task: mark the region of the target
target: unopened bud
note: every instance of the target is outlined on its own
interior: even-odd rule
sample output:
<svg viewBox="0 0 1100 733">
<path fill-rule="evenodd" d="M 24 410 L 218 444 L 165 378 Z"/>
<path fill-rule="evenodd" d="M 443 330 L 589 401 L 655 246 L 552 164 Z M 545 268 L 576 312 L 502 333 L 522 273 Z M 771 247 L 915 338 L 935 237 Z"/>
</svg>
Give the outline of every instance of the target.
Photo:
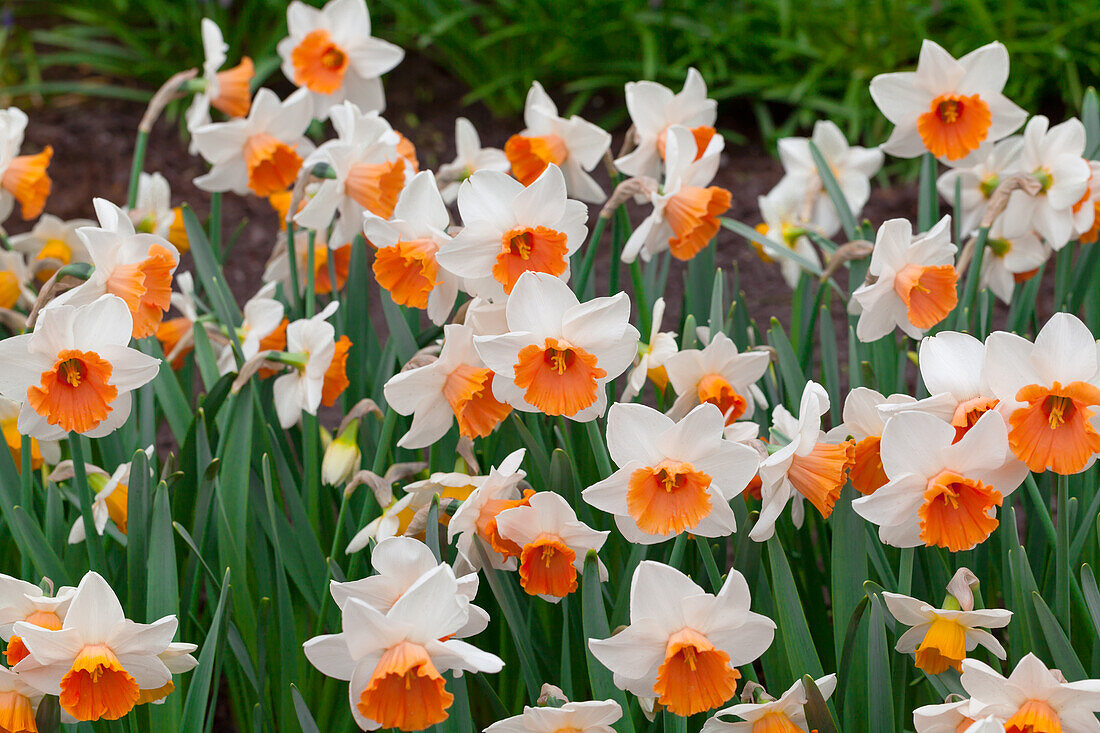
<svg viewBox="0 0 1100 733">
<path fill-rule="evenodd" d="M 347 482 L 358 468 L 361 460 L 361 454 L 357 440 L 358 434 L 359 420 L 354 420 L 343 429 L 327 447 L 324 454 L 321 467 L 322 479 L 326 484 L 338 486 Z"/>
</svg>

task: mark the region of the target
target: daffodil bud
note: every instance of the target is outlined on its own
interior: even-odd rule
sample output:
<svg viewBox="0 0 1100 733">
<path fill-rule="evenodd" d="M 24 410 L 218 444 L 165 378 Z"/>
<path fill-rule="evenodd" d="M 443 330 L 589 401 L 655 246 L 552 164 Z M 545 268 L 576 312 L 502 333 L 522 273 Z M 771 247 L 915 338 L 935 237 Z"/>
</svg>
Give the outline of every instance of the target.
<svg viewBox="0 0 1100 733">
<path fill-rule="evenodd" d="M 355 419 L 326 447 L 321 466 L 322 479 L 326 484 L 339 485 L 346 483 L 357 469 L 361 459 L 361 455 L 357 440 L 359 422 Z"/>
</svg>

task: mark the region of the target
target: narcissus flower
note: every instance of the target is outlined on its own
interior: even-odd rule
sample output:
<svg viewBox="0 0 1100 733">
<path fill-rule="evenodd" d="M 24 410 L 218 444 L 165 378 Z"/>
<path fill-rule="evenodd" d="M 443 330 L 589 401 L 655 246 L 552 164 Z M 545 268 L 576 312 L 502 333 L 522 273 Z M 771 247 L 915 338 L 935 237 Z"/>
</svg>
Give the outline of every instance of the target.
<svg viewBox="0 0 1100 733">
<path fill-rule="evenodd" d="M 982 629 L 1005 627 L 1010 621 L 1013 612 L 1002 609 L 977 609 L 969 611 L 962 611 L 953 597 L 949 597 L 945 608 L 937 608 L 926 602 L 904 595 L 884 591 L 882 595 L 891 614 L 902 624 L 912 627 L 898 638 L 896 650 L 902 653 L 915 653 L 916 667 L 930 674 L 940 674 L 950 667 L 961 672 L 961 665 L 967 654 L 980 645 L 1002 660 L 1007 656 L 1005 650 L 992 634 Z"/>
<path fill-rule="evenodd" d="M 37 733 L 36 713 L 44 694 L 39 690 L 26 683 L 18 673 L 0 666 L 0 729 L 12 733 Z"/>
<path fill-rule="evenodd" d="M 362 550 L 372 540 L 379 543 L 386 538 L 405 534 L 417 512 L 429 506 L 433 497 L 438 495 L 440 500 L 449 499 L 464 502 L 475 489 L 485 482 L 488 477 L 456 472 L 438 472 L 432 474 L 426 479 L 409 483 L 404 487 L 405 495 L 384 507 L 381 515 L 369 523 L 352 538 L 346 550 L 348 554 Z M 439 514 L 439 524 L 449 526 L 451 516 L 442 510 Z"/>
<path fill-rule="evenodd" d="M 332 108 L 332 123 L 338 137 L 324 143 L 307 158 L 305 165 L 310 168 L 323 162 L 333 170 L 332 178 L 323 179 L 294 219 L 298 224 L 322 233 L 330 226 L 338 212 L 331 239 L 338 244 L 350 243 L 361 230 L 364 211 L 388 220 L 393 214 L 399 195 L 413 169 L 399 151 L 401 136 L 376 112 L 364 112 L 350 101 Z"/>
<path fill-rule="evenodd" d="M 270 282 L 245 303 L 241 325 L 236 330 L 243 361 L 247 361 L 256 355 L 261 349 L 261 342 L 272 334 L 282 323 L 284 312 L 284 305 L 270 296 L 274 295 L 274 284 Z M 218 369 L 223 374 L 227 374 L 235 370 L 237 366 L 232 345 L 228 343 L 223 347 L 218 359 Z"/>
<path fill-rule="evenodd" d="M 627 385 L 620 400 L 625 402 L 634 398 L 643 388 L 647 378 L 654 383 L 658 390 L 664 390 L 668 383 L 668 376 L 664 365 L 667 360 L 678 351 L 675 333 L 660 331 L 665 308 L 665 302 L 662 296 L 654 303 L 651 318 L 651 329 L 647 343 L 639 343 L 638 355 L 628 376 Z"/>
<path fill-rule="evenodd" d="M 914 402 L 910 401 L 884 406 L 883 412 L 892 414 L 902 411 L 916 410 L 937 416 L 952 425 L 956 430 L 955 441 L 960 440 L 985 412 L 997 407 L 998 401 L 984 376 L 986 349 L 982 342 L 968 334 L 951 331 L 945 331 L 933 336 L 923 338 L 918 353 L 918 363 L 922 380 L 931 397 Z"/>
<path fill-rule="evenodd" d="M 813 227 L 805 220 L 803 212 L 804 195 L 792 186 L 777 187 L 765 195 L 758 197 L 758 205 L 763 222 L 755 227 L 758 232 L 812 264 L 820 267 L 820 258 L 807 233 Z M 796 288 L 804 270 L 803 266 L 796 260 L 776 254 L 772 256 L 756 242 L 751 243 L 765 262 L 778 261 L 783 278 L 792 289 Z"/>
<path fill-rule="evenodd" d="M 704 723 L 701 733 L 797 733 L 809 729 L 804 708 L 808 701 L 807 691 L 802 680 L 798 680 L 776 700 L 765 698 L 765 702 L 753 703 L 740 703 L 719 711 Z M 822 697 L 827 700 L 835 690 L 837 681 L 836 674 L 830 674 L 814 681 Z M 735 716 L 741 720 L 735 721 L 725 720 L 723 716 Z"/>
<path fill-rule="evenodd" d="M 870 180 L 882 167 L 884 156 L 881 149 L 851 146 L 834 122 L 819 119 L 815 124 L 811 138 L 783 138 L 778 141 L 778 153 L 785 173 L 776 188 L 793 190 L 800 201 L 801 207 L 808 215 L 808 224 L 818 230 L 826 237 L 833 237 L 841 228 L 841 221 L 832 200 L 825 191 L 810 149 L 810 141 L 816 146 L 832 172 L 853 216 L 858 218 L 870 195 Z"/>
<path fill-rule="evenodd" d="M 864 387 L 859 387 L 852 390 L 845 399 L 842 414 L 843 423 L 827 433 L 830 442 L 839 442 L 848 436 L 854 440 L 852 462 L 849 477 L 854 488 L 863 495 L 870 495 L 888 481 L 882 465 L 880 450 L 881 434 L 890 415 L 879 409 L 884 406 L 908 406 L 916 403 L 915 398 L 901 394 L 886 397 L 874 390 Z"/>
<path fill-rule="evenodd" d="M 802 524 L 802 499 L 809 500 L 824 518 L 828 518 L 847 478 L 854 459 L 853 441 L 844 441 L 838 444 L 825 442 L 825 434 L 820 430 L 821 418 L 829 409 L 829 397 L 822 386 L 812 381 L 806 384 L 800 401 L 799 416 L 796 420 L 783 406 L 777 406 L 773 411 L 771 445 L 775 448 L 760 465 L 762 506 L 759 517 L 750 534 L 752 540 L 765 541 L 774 534 L 776 520 L 791 499 L 796 498 L 793 513 L 796 525 Z"/>
<path fill-rule="evenodd" d="M 598 661 L 613 672 L 616 686 L 641 697 L 655 697 L 670 712 L 685 717 L 717 707 L 733 696 L 741 675 L 737 667 L 750 663 L 768 649 L 774 637 L 775 623 L 767 617 L 750 611 L 750 591 L 744 576 L 732 568 L 717 596 L 709 594 L 678 570 L 655 561 L 642 561 L 633 574 L 630 595 L 630 624 L 606 640 L 589 639 L 589 648 Z"/>
<path fill-rule="evenodd" d="M 736 530 L 735 516 L 728 503 L 741 492 L 756 473 L 760 458 L 752 448 L 723 439 L 724 420 L 717 407 L 709 404 L 699 405 L 678 422 L 647 406 L 630 403 L 616 403 L 608 412 L 607 441 L 610 456 L 620 470 L 583 491 L 584 500 L 599 509 L 613 514 L 620 532 L 632 543 L 654 544 L 686 532 L 705 537 L 727 536 Z"/>
<path fill-rule="evenodd" d="M 31 155 L 19 155 L 28 119 L 25 113 L 14 107 L 0 110 L 0 223 L 8 218 L 16 202 L 20 203 L 23 220 L 33 219 L 41 213 L 51 190 L 52 182 L 46 171 L 51 160 L 53 151 L 51 146 L 46 146 L 41 152 Z"/>
<path fill-rule="evenodd" d="M 20 411 L 20 403 L 5 397 L 0 396 L 0 428 L 17 470 L 22 471 L 22 437 L 18 429 L 18 419 Z M 31 438 L 31 464 L 32 470 L 38 470 L 44 464 L 56 465 L 61 459 L 60 447 L 56 441 L 48 440 L 40 440 Z"/>
<path fill-rule="evenodd" d="M 10 241 L 13 250 L 25 254 L 28 260 L 28 265 L 39 283 L 44 283 L 63 265 L 80 262 L 91 263 L 91 257 L 77 232 L 80 228 L 95 225 L 92 220 L 76 219 L 65 221 L 49 214 L 43 214 L 29 232 L 11 236 Z"/>
<path fill-rule="evenodd" d="M 1053 249 L 1060 250 L 1070 239 L 1074 232 L 1074 207 L 1087 192 L 1091 171 L 1089 163 L 1083 158 L 1086 142 L 1084 125 L 1074 117 L 1050 128 L 1048 118 L 1036 114 L 1025 127 L 1018 168 L 1023 174 L 1032 176 L 1039 184 L 1040 191 L 1033 195 L 1020 188 L 1012 192 L 1003 216 L 1011 231 L 1033 229 L 1040 234 Z"/>
<path fill-rule="evenodd" d="M 353 717 L 361 729 L 396 728 L 407 731 L 420 730 L 446 720 L 454 697 L 446 689 L 443 671 L 498 672 L 504 664 L 499 658 L 451 636 L 467 623 L 470 601 L 460 594 L 455 576 L 449 565 L 440 565 L 419 578 L 384 614 L 356 598 L 350 598 L 341 609 L 343 620 L 341 633 L 316 637 L 303 644 L 306 657 L 326 676 L 349 681 L 349 699 Z"/>
<path fill-rule="evenodd" d="M 536 707 L 524 706 L 523 713 L 494 723 L 485 729 L 485 733 L 558 733 L 562 731 L 571 731 L 577 733 L 613 733 L 612 725 L 622 716 L 621 706 L 613 700 L 583 702 L 568 702 L 560 707 Z"/>
<path fill-rule="evenodd" d="M 345 582 L 330 581 L 330 593 L 341 610 L 353 599 L 362 602 L 383 614 L 387 613 L 402 596 L 422 577 L 440 565 L 428 546 L 413 537 L 395 537 L 381 540 L 371 552 L 370 563 L 375 574 L 358 580 Z M 467 624 L 453 634 L 455 638 L 464 638 L 475 635 L 486 628 L 489 618 L 485 611 L 472 603 L 477 593 L 479 577 L 476 571 L 456 577 L 458 602 L 466 602 L 469 613 Z"/>
<path fill-rule="evenodd" d="M 571 255 L 581 246 L 587 235 L 587 207 L 579 201 L 567 199 L 565 180 L 557 165 L 550 165 L 527 187 L 503 174 L 493 171 L 482 171 L 474 174 L 461 185 L 458 196 L 458 207 L 465 226 L 452 240 L 440 249 L 436 257 L 441 266 L 466 280 L 466 288 L 474 295 L 495 299 L 511 293 L 521 275 L 526 272 L 541 272 L 568 280 Z"/>
<path fill-rule="evenodd" d="M 551 163 L 561 169 L 569 195 L 583 201 L 601 203 L 606 197 L 604 191 L 588 173 L 599 163 L 611 142 L 611 135 L 599 127 L 575 115 L 567 120 L 559 116 L 557 107 L 537 81 L 532 84 L 526 99 L 524 117 L 526 128 L 506 142 L 504 151 L 511 165 L 513 175 L 524 185 L 531 185 Z"/>
<path fill-rule="evenodd" d="M 139 179 L 135 206 L 126 211 L 137 232 L 154 234 L 168 240 L 179 250 L 184 251 L 188 250 L 188 242 L 182 220 L 182 208 L 171 206 L 171 192 L 168 181 L 159 173 L 151 173 L 141 172 Z"/>
<path fill-rule="evenodd" d="M 962 664 L 961 684 L 971 696 L 971 709 L 976 717 L 992 715 L 1005 720 L 1004 728 L 1007 733 L 1089 733 L 1096 729 L 1096 713 L 1100 711 L 1100 680 L 1090 679 L 1073 682 L 1065 682 L 1059 679 L 1033 653 L 1028 653 L 1016 666 L 1007 679 L 986 664 L 977 660 L 967 659 Z"/>
<path fill-rule="evenodd" d="M 21 638 L 13 632 L 15 623 L 24 622 L 49 629 L 60 629 L 76 588 L 64 586 L 58 589 L 55 595 L 47 595 L 37 585 L 0 573 L 0 637 L 8 643 L 4 655 L 8 666 L 13 667 L 29 654 Z"/>
<path fill-rule="evenodd" d="M 311 93 L 312 116 L 322 120 L 326 119 L 331 108 L 347 99 L 365 110 L 382 111 L 386 105 L 380 76 L 399 64 L 405 55 L 401 48 L 371 35 L 370 16 L 364 0 L 331 0 L 322 8 L 315 8 L 297 0 L 289 4 L 287 12 L 288 36 L 277 43 L 276 50 L 282 60 L 282 70 L 285 77 Z"/>
<path fill-rule="evenodd" d="M 194 141 L 198 151 L 212 167 L 210 171 L 194 180 L 195 185 L 201 189 L 213 192 L 231 191 L 240 195 L 246 195 L 251 192 L 264 197 L 283 191 L 296 181 L 303 157 L 313 146 L 302 137 L 311 120 L 309 96 L 300 89 L 282 101 L 270 89 L 262 88 L 257 93 L 247 117 L 203 126 L 193 131 Z"/>
<path fill-rule="evenodd" d="M 1003 303 L 1009 304 L 1017 284 L 1029 280 L 1050 256 L 1050 248 L 1031 230 L 1010 230 L 1008 220 L 1003 216 L 996 219 L 990 229 L 983 257 L 979 289 L 989 288 Z"/>
<path fill-rule="evenodd" d="M 649 201 L 654 209 L 633 232 L 623 248 L 622 261 L 631 263 L 639 254 L 646 262 L 655 254 L 668 249 L 676 259 L 690 260 L 710 243 L 720 227 L 718 216 L 728 210 L 732 197 L 728 190 L 715 186 L 708 186 L 716 173 L 724 143 L 722 137 L 713 137 L 704 151 L 697 151 L 695 139 L 687 128 L 677 125 L 668 129 L 665 162 L 664 184 L 650 193 Z"/>
<path fill-rule="evenodd" d="M 463 325 L 449 324 L 444 328 L 444 342 L 439 358 L 426 365 L 402 371 L 389 379 L 384 389 L 387 404 L 399 413 L 414 416 L 410 429 L 398 442 L 399 447 L 419 448 L 428 446 L 442 438 L 457 420 L 460 435 L 470 438 L 487 437 L 507 416 L 513 408 L 495 398 L 493 390 L 495 375 L 483 362 L 474 346 L 472 328 Z"/>
<path fill-rule="evenodd" d="M 88 281 L 56 298 L 54 304 L 85 305 L 108 293 L 122 299 L 131 314 L 134 338 L 143 338 L 154 334 L 164 315 L 171 305 L 172 278 L 179 261 L 179 252 L 167 240 L 155 234 L 138 232 L 124 210 L 105 200 L 96 198 L 94 204 L 100 226 L 81 227 L 77 232 L 90 254 L 94 269 Z"/>
<path fill-rule="evenodd" d="M 33 304 L 36 298 L 35 292 L 28 287 L 31 277 L 23 253 L 6 250 L 0 250 L 0 308 L 12 310 L 18 305 L 29 309 Z"/>
<path fill-rule="evenodd" d="M 53 305 L 41 311 L 33 333 L 14 336 L 0 341 L 0 359 L 5 365 L 0 376 L 0 395 L 22 403 L 18 423 L 19 433 L 40 439 L 57 440 L 67 432 L 78 432 L 97 438 L 111 433 L 128 418 L 131 406 L 131 391 L 152 380 L 156 375 L 160 364 L 158 360 L 128 346 L 131 337 L 132 321 L 125 303 L 114 295 L 105 295 L 88 304 L 80 306 Z"/>
<path fill-rule="evenodd" d="M 337 350 L 334 327 L 325 320 L 334 313 L 338 304 L 335 300 L 321 312 L 309 319 L 300 319 L 289 324 L 286 331 L 288 356 L 297 361 L 291 370 L 277 378 L 273 386 L 275 406 L 282 427 L 286 429 L 297 423 L 303 411 L 314 415 L 321 403 L 330 368 L 336 360 Z"/>
<path fill-rule="evenodd" d="M 985 143 L 970 157 L 974 165 L 953 167 L 945 171 L 937 180 L 937 189 L 944 201 L 954 207 L 956 198 L 955 191 L 957 184 L 960 190 L 961 210 L 956 210 L 955 215 L 960 221 L 962 234 L 969 234 L 978 228 L 991 197 L 1003 180 L 1016 172 L 1024 139 L 1017 134 L 994 143 Z"/>
<path fill-rule="evenodd" d="M 204 55 L 202 82 L 205 88 L 196 93 L 185 115 L 188 131 L 193 131 L 211 122 L 210 106 L 230 117 L 243 117 L 248 114 L 251 104 L 250 84 L 255 74 L 253 61 L 245 55 L 237 66 L 220 71 L 227 59 L 228 46 L 217 23 L 208 18 L 202 18 L 201 31 Z"/>
<path fill-rule="evenodd" d="M 128 487 L 133 462 L 122 463 L 109 477 L 89 475 L 89 483 L 93 485 L 99 484 L 92 505 L 92 511 L 95 528 L 99 536 L 104 533 L 108 519 L 114 523 L 117 528 L 123 535 L 127 535 L 128 505 Z M 78 518 L 71 528 L 68 538 L 69 544 L 77 544 L 85 541 L 86 537 L 82 518 Z M 154 449 L 151 445 L 144 450 L 148 458 L 152 458 Z"/>
<path fill-rule="evenodd" d="M 874 281 L 863 284 L 853 292 L 849 310 L 860 315 L 855 333 L 862 342 L 871 342 L 889 334 L 897 327 L 914 339 L 920 339 L 926 330 L 941 322 L 957 306 L 958 298 L 956 287 L 958 276 L 953 264 L 956 247 L 951 243 L 950 216 L 945 216 L 929 232 L 913 236 L 911 223 L 904 219 L 889 219 L 879 228 L 869 266 L 869 276 Z"/>
<path fill-rule="evenodd" d="M 456 157 L 452 162 L 439 166 L 438 175 L 440 182 L 445 184 L 441 190 L 444 201 L 449 204 L 456 201 L 460 185 L 474 173 L 480 170 L 489 170 L 507 173 L 511 165 L 503 151 L 495 148 L 483 148 L 476 129 L 470 121 L 463 117 L 457 117 L 455 124 L 455 135 Z"/>
<path fill-rule="evenodd" d="M 963 699 L 943 703 L 926 705 L 914 710 L 913 717 L 914 730 L 919 733 L 968 733 L 975 721 L 971 714 L 972 701 L 968 699 Z M 1003 727 L 995 733 L 1003 733 Z"/>
<path fill-rule="evenodd" d="M 459 279 L 437 263 L 435 254 L 452 239 L 446 232 L 450 218 L 431 171 L 423 171 L 416 174 L 399 196 L 390 221 L 369 213 L 364 216 L 364 235 L 376 251 L 372 268 L 378 284 L 386 290 L 396 304 L 425 309 L 430 319 L 438 325 L 443 324 L 449 316 L 458 292 Z"/>
<path fill-rule="evenodd" d="M 751 418 L 754 411 L 754 383 L 761 378 L 767 369 L 769 358 L 767 352 L 753 351 L 740 353 L 731 339 L 719 331 L 703 349 L 685 349 L 665 359 L 665 367 L 669 380 L 678 396 L 670 412 L 673 418 L 683 417 L 697 405 L 706 402 L 718 406 L 728 425 L 741 418 Z"/>
<path fill-rule="evenodd" d="M 494 371 L 493 390 L 497 399 L 523 411 L 565 416 L 580 422 L 593 420 L 605 411 L 607 402 L 605 384 L 624 372 L 631 364 L 637 348 L 638 332 L 629 322 L 630 302 L 626 292 L 581 303 L 567 285 L 556 277 L 543 273 L 526 272 L 521 276 L 507 304 L 508 333 L 497 336 L 476 336 L 474 340 L 477 351 L 487 366 Z"/>
<path fill-rule="evenodd" d="M 999 524 L 995 513 L 1005 497 L 1018 488 L 1027 471 L 1020 462 L 1006 461 L 1008 438 L 1004 421 L 996 411 L 984 413 L 957 443 L 955 428 L 937 417 L 919 412 L 904 412 L 890 419 L 883 433 L 881 445 L 883 466 L 890 481 L 873 494 L 854 500 L 853 507 L 860 516 L 879 526 L 879 536 L 883 542 L 898 547 L 933 546 L 944 547 L 953 552 L 971 549 L 985 540 Z"/>
<path fill-rule="evenodd" d="M 717 113 L 717 102 L 707 98 L 706 82 L 695 68 L 689 68 L 682 91 L 675 93 L 659 83 L 647 80 L 625 83 L 626 105 L 633 125 L 635 149 L 615 161 L 616 167 L 627 176 L 658 178 L 661 174 L 661 165 L 666 156 L 667 131 L 675 124 L 687 128 L 696 141 L 698 154 L 702 155 L 717 132 L 714 127 Z"/>
<path fill-rule="evenodd" d="M 1091 464 L 1100 449 L 1097 413 L 1100 406 L 1100 367 L 1096 342 L 1087 326 L 1071 313 L 1056 313 L 1041 329 L 1033 343 L 1019 336 L 1005 332 L 995 332 L 987 338 L 984 377 L 999 402 L 998 409 L 1006 418 L 1009 427 L 1008 440 L 1013 453 L 1033 471 L 1040 472 L 1049 469 L 1061 474 L 1078 473 Z"/>
<path fill-rule="evenodd" d="M 520 467 L 525 450 L 519 449 L 506 457 L 498 467 L 492 468 L 489 473 L 466 498 L 448 523 L 448 542 L 457 539 L 456 548 L 460 556 L 471 569 L 478 569 L 483 566 L 480 549 L 474 546 L 475 541 L 483 542 L 481 549 L 495 568 L 513 570 L 521 548 L 501 538 L 497 526 L 497 516 L 504 510 L 525 504 L 534 491 L 528 490 L 521 495 L 519 486 L 526 474 Z"/>
<path fill-rule="evenodd" d="M 1006 98 L 1002 92 L 1008 77 L 1009 61 L 1006 47 L 998 42 L 987 44 L 956 60 L 935 42 L 924 39 L 916 71 L 881 74 L 872 78 L 869 92 L 882 113 L 896 127 L 882 149 L 895 157 L 912 158 L 927 152 L 951 162 L 964 160 L 984 142 L 1000 140 L 1015 131 L 1026 119 L 1026 112 Z"/>
<path fill-rule="evenodd" d="M 562 496 L 551 491 L 541 491 L 530 495 L 527 504 L 503 510 L 497 517 L 497 528 L 501 538 L 520 547 L 518 562 L 521 586 L 529 594 L 556 603 L 577 589 L 577 574 L 584 569 L 586 553 L 600 550 L 607 538 L 609 531 L 596 531 L 578 519 L 574 510 Z M 607 580 L 607 572 L 601 561 L 597 561 L 600 580 Z"/>
<path fill-rule="evenodd" d="M 28 683 L 48 694 L 59 695 L 61 709 L 79 721 L 115 720 L 127 714 L 138 703 L 143 691 L 156 691 L 172 683 L 172 672 L 160 656 L 170 651 L 177 624 L 175 616 L 166 616 L 151 624 L 136 623 L 126 618 L 116 595 L 104 579 L 95 572 L 88 572 L 78 586 L 60 629 L 50 629 L 25 622 L 16 622 L 14 630 L 23 640 L 30 654 L 14 668 Z"/>
</svg>

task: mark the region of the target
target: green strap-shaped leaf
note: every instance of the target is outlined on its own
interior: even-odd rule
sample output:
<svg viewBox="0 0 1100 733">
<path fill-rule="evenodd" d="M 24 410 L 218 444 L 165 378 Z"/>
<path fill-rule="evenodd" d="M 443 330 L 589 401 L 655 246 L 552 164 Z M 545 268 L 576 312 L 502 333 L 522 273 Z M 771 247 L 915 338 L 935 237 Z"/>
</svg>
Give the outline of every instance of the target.
<svg viewBox="0 0 1100 733">
<path fill-rule="evenodd" d="M 786 556 L 778 535 L 773 535 L 767 542 L 767 551 L 777 615 L 777 622 L 789 665 L 794 674 L 807 673 L 818 679 L 823 675 L 823 669 L 803 610 L 803 606 Z"/>
<path fill-rule="evenodd" d="M 216 692 L 218 688 L 212 685 L 215 658 L 223 640 L 226 602 L 230 594 L 230 571 L 227 569 L 223 578 L 219 598 L 211 622 L 209 631 L 199 654 L 198 665 L 191 675 L 180 728 L 183 733 L 204 733 L 207 710 L 212 710 L 216 701 L 209 699 L 212 688 Z"/>
</svg>

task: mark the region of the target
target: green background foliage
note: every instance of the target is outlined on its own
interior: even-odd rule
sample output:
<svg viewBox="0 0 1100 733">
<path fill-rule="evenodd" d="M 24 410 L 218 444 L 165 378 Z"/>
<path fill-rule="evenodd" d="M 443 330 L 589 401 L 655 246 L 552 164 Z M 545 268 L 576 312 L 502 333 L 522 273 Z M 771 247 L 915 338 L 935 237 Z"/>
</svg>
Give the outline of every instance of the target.
<svg viewBox="0 0 1100 733">
<path fill-rule="evenodd" d="M 935 3 L 922 0 L 736 0 L 371 0 L 373 33 L 427 58 L 466 89 L 465 103 L 482 102 L 497 115 L 518 114 L 531 80 L 568 93 L 574 111 L 582 107 L 606 125 L 624 122 L 625 110 L 619 102 L 624 82 L 646 77 L 678 87 L 689 67 L 698 67 L 711 88 L 711 95 L 731 108 L 723 119 L 744 126 L 755 124 L 768 140 L 828 116 L 851 137 L 879 142 L 888 127 L 875 110 L 866 89 L 873 74 L 914 65 L 922 38 L 933 38 L 956 56 L 995 39 L 1006 43 L 1014 63 L 1007 94 L 1024 108 L 1057 116 L 1076 112 L 1084 87 L 1100 77 L 1100 39 L 1086 31 L 1100 23 L 1100 6 L 1091 0 L 943 0 Z M 79 91 L 141 99 L 184 65 L 202 63 L 198 21 L 206 14 L 219 22 L 231 47 L 230 59 L 246 53 L 258 61 L 260 78 L 277 68 L 273 47 L 286 30 L 284 0 L 35 0 L 7 4 L 0 77 L 8 96 Z M 83 80 L 73 83 L 74 66 Z"/>
</svg>

